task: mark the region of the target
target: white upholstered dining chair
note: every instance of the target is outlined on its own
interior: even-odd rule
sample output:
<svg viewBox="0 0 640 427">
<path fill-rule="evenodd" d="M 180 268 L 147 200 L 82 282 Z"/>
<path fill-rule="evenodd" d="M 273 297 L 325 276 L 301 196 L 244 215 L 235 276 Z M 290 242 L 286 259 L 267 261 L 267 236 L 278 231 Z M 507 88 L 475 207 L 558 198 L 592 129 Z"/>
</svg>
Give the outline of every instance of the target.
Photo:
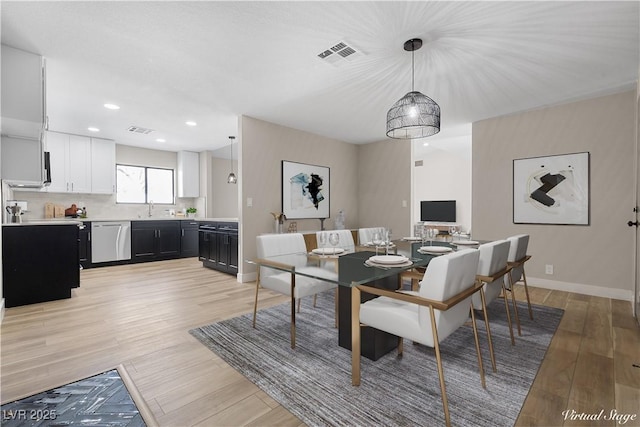
<svg viewBox="0 0 640 427">
<path fill-rule="evenodd" d="M 256 284 L 256 289 L 253 318 L 253 328 L 256 324 L 258 297 L 260 286 L 291 297 L 291 347 L 295 349 L 295 300 L 332 289 L 336 289 L 336 314 L 337 310 L 337 272 L 320 266 L 309 264 L 307 257 L 307 250 L 303 235 L 299 233 L 288 233 L 284 234 L 277 234 L 261 235 L 256 237 L 258 263 L 260 264 Z M 294 272 L 265 266 L 265 259 L 278 256 L 275 265 L 279 263 L 285 266 L 295 266 Z M 295 271 L 302 272 L 316 277 L 310 277 L 306 275 L 295 274 Z M 325 278 L 329 280 L 320 279 Z"/>
<path fill-rule="evenodd" d="M 364 245 L 372 242 L 373 238 L 373 234 L 377 232 L 382 238 L 384 234 L 384 227 L 372 227 L 368 228 L 362 228 L 358 229 L 358 245 Z"/>
<path fill-rule="evenodd" d="M 507 264 L 507 260 L 510 244 L 508 240 L 500 240 L 480 245 L 479 248 L 480 255 L 476 279 L 483 284 L 482 291 L 472 296 L 472 304 L 474 309 L 479 310 L 483 312 L 493 370 L 496 372 L 495 358 L 489 321 L 486 307 L 494 300 L 502 295 L 504 298 L 505 307 L 512 345 L 515 343 L 511 324 L 509 307 L 504 286 L 504 277 L 509 275 L 510 268 Z"/>
<path fill-rule="evenodd" d="M 434 348 L 438 370 L 443 405 L 446 424 L 450 426 L 450 419 L 440 349 L 440 343 L 468 321 L 470 311 L 482 386 L 485 387 L 484 372 L 474 312 L 471 308 L 471 299 L 473 294 L 483 289 L 476 279 L 479 257 L 479 250 L 469 249 L 433 258 L 428 265 L 418 292 L 406 291 L 395 292 L 367 287 L 358 287 L 364 292 L 381 295 L 360 305 L 359 316 L 360 323 L 400 337 L 398 352 L 402 355 L 403 345 L 403 338 Z M 358 352 L 354 357 L 359 360 L 359 348 L 352 350 Z"/>
<path fill-rule="evenodd" d="M 529 240 L 529 235 L 525 234 L 521 234 L 506 238 L 510 243 L 509 255 L 507 260 L 508 265 L 512 267 L 510 280 L 506 276 L 504 280 L 505 287 L 511 294 L 513 307 L 514 307 L 516 323 L 518 328 L 518 334 L 521 335 L 521 328 L 517 306 L 515 297 L 514 286 L 519 281 L 523 282 L 530 317 L 533 321 L 533 316 L 528 289 L 524 265 L 532 256 L 527 255 L 527 251 Z"/>
</svg>

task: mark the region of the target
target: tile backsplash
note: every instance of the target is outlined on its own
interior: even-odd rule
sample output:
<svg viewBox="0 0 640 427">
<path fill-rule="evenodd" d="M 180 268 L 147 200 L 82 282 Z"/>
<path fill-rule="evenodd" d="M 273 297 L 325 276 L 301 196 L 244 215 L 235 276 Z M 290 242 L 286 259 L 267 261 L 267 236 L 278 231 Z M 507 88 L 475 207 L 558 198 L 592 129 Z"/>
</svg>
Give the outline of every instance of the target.
<svg viewBox="0 0 640 427">
<path fill-rule="evenodd" d="M 28 203 L 28 212 L 23 216 L 24 221 L 43 219 L 45 215 L 45 203 L 52 203 L 69 208 L 73 203 L 79 208 L 86 207 L 87 213 L 87 220 L 97 219 L 127 219 L 148 218 L 149 204 L 117 204 L 115 195 L 80 194 L 19 191 L 14 190 L 12 195 L 6 198 L 3 193 L 3 202 L 8 199 L 23 200 Z M 206 205 L 205 198 L 200 198 L 177 198 L 175 204 L 154 204 L 152 211 L 152 217 L 160 218 L 169 216 L 169 210 L 181 211 L 189 207 L 194 207 L 198 210 L 196 217 L 206 217 L 205 207 Z"/>
</svg>

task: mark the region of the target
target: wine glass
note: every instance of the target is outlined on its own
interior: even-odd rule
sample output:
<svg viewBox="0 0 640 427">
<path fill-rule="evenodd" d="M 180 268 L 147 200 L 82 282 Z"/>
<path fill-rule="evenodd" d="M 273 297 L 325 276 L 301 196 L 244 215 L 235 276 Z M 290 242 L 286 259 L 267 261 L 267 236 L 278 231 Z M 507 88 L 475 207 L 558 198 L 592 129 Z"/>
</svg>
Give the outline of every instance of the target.
<svg viewBox="0 0 640 427">
<path fill-rule="evenodd" d="M 371 243 L 375 246 L 376 250 L 376 256 L 378 253 L 378 247 L 381 243 L 382 242 L 382 238 L 379 232 L 374 232 L 372 235 L 372 241 Z"/>
<path fill-rule="evenodd" d="M 321 251 L 324 255 L 325 250 L 323 249 L 326 247 L 327 239 L 327 234 L 323 232 L 320 232 L 318 236 L 318 242 L 320 246 L 321 250 Z"/>
<path fill-rule="evenodd" d="M 339 243 L 339 237 L 338 233 L 330 233 L 329 236 L 329 242 L 333 247 L 333 252 L 335 255 L 336 251 L 336 247 Z"/>
<path fill-rule="evenodd" d="M 455 225 L 450 225 L 449 228 L 449 233 L 451 241 L 455 240 L 454 239 L 454 237 L 457 231 L 457 226 Z"/>
<path fill-rule="evenodd" d="M 392 230 L 387 228 L 387 229 L 384 230 L 384 242 L 386 249 L 386 255 L 388 255 L 389 251 L 389 247 L 391 243 L 391 240 Z"/>
</svg>

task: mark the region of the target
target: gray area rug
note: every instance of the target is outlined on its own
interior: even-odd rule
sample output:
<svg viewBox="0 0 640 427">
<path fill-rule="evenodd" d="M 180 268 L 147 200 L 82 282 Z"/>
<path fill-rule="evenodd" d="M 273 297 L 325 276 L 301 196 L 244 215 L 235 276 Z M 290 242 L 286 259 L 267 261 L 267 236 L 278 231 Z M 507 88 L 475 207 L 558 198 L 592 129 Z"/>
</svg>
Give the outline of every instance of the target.
<svg viewBox="0 0 640 427">
<path fill-rule="evenodd" d="M 289 303 L 258 311 L 256 330 L 251 327 L 252 314 L 245 315 L 191 330 L 192 335 L 309 426 L 382 426 L 445 425 L 436 363 L 433 349 L 405 341 L 403 357 L 399 358 L 394 350 L 375 362 L 361 357 L 361 386 L 351 386 L 351 352 L 338 346 L 338 331 L 334 328 L 333 291 L 318 296 L 317 308 L 312 307 L 310 298 L 303 299 L 302 312 L 296 317 L 297 329 L 296 349 L 291 350 L 289 338 Z M 481 387 L 472 327 L 462 327 L 440 344 L 452 426 L 512 426 L 515 422 L 550 342 L 563 314 L 563 310 L 534 305 L 534 320 L 529 320 L 526 303 L 519 306 L 523 337 L 516 337 L 516 346 L 511 346 L 503 301 L 495 300 L 488 309 L 498 372 L 492 372 L 483 321 L 478 323 L 486 378 L 486 390 Z"/>
</svg>

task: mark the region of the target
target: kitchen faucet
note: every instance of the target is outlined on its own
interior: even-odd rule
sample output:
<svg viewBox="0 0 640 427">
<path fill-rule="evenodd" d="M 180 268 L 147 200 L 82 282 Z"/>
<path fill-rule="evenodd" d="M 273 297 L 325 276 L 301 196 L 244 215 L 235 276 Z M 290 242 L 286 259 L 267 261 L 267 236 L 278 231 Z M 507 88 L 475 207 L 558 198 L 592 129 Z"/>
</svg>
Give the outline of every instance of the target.
<svg viewBox="0 0 640 427">
<path fill-rule="evenodd" d="M 153 200 L 150 200 L 148 204 L 148 217 L 152 217 L 153 204 Z"/>
</svg>

